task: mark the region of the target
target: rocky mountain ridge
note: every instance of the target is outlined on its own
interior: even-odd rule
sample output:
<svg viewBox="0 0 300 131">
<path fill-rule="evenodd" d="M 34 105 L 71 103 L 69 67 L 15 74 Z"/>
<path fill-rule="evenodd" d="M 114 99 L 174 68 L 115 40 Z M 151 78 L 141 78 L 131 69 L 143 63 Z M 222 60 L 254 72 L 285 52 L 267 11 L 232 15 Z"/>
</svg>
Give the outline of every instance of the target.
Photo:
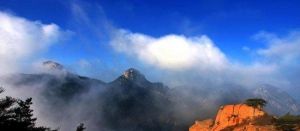
<svg viewBox="0 0 300 131">
<path fill-rule="evenodd" d="M 114 80 L 110 82 L 104 82 L 100 80 L 85 77 L 66 71 L 62 65 L 51 61 L 46 63 L 45 67 L 50 67 L 50 73 L 46 72 L 38 74 L 15 74 L 5 80 L 10 81 L 12 85 L 6 87 L 27 88 L 38 87 L 41 93 L 39 97 L 33 98 L 42 100 L 41 104 L 46 105 L 45 109 L 48 109 L 56 115 L 46 116 L 49 121 L 61 120 L 67 123 L 70 121 L 69 119 L 75 120 L 79 118 L 84 118 L 87 124 L 89 124 L 89 129 L 94 130 L 103 129 L 104 131 L 117 130 L 131 131 L 134 130 L 186 130 L 194 120 L 213 116 L 216 108 L 213 108 L 228 103 L 235 103 L 254 96 L 266 98 L 269 101 L 274 101 L 276 105 L 271 105 L 269 109 L 279 110 L 285 113 L 294 108 L 296 112 L 298 107 L 293 99 L 281 92 L 277 93 L 263 88 L 264 91 L 253 95 L 253 90 L 249 91 L 242 87 L 233 85 L 224 86 L 223 88 L 208 88 L 199 87 L 169 88 L 161 83 L 148 81 L 146 77 L 138 69 L 130 68 Z M 280 101 L 282 97 L 289 100 L 285 102 Z M 67 129 L 67 127 L 62 127 L 61 130 Z M 289 105 L 296 105 L 295 107 L 289 107 Z M 57 73 L 53 74 L 53 72 L 61 72 L 65 73 Z M 75 127 L 73 125 L 68 127 Z M 57 125 L 55 122 L 53 125 Z"/>
</svg>

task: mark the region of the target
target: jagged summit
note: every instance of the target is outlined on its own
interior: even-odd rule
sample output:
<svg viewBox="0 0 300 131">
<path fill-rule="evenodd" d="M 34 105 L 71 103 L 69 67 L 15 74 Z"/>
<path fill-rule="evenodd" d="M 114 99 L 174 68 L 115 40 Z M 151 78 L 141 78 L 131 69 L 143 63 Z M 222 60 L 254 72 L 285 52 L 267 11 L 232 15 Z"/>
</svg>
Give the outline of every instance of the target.
<svg viewBox="0 0 300 131">
<path fill-rule="evenodd" d="M 123 74 L 113 81 L 109 83 L 111 84 L 109 85 L 115 86 L 119 86 L 129 88 L 147 88 L 151 89 L 153 88 L 158 89 L 163 88 L 163 84 L 161 83 L 151 82 L 147 80 L 145 76 L 136 69 L 134 68 L 130 68 L 126 70 L 125 70 Z"/>
<path fill-rule="evenodd" d="M 124 72 L 122 76 L 127 79 L 130 80 L 136 80 L 141 78 L 145 79 L 145 76 L 138 71 L 138 70 L 134 68 L 130 68 L 128 69 Z"/>
<path fill-rule="evenodd" d="M 56 62 L 48 60 L 49 61 L 46 61 L 42 63 L 43 67 L 47 68 L 45 69 L 54 70 L 63 70 L 64 68 L 62 65 Z"/>
</svg>

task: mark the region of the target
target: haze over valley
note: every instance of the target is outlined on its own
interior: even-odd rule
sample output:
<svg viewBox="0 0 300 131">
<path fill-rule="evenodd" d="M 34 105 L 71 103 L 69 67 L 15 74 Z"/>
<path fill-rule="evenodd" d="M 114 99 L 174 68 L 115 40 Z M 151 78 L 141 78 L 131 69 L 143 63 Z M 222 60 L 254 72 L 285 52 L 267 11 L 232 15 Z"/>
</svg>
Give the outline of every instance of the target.
<svg viewBox="0 0 300 131">
<path fill-rule="evenodd" d="M 295 0 L 288 1 L 246 1 L 242 0 L 182 1 L 151 1 L 119 0 L 115 1 L 105 0 L 41 0 L 25 0 L 21 2 L 13 0 L 0 1 L 0 130 L 49 131 L 55 130 L 64 131 L 76 130 L 97 131 L 198 131 L 202 130 L 217 131 L 225 129 L 234 131 L 239 129 L 252 130 L 298 130 L 300 126 L 300 84 L 298 79 L 300 75 L 300 31 L 299 2 Z"/>
</svg>

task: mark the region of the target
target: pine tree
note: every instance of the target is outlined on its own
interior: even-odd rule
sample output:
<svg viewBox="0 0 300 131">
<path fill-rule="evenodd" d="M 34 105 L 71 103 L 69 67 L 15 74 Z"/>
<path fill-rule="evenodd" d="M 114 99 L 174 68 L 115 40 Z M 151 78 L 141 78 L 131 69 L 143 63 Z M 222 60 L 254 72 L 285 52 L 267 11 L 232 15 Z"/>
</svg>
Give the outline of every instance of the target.
<svg viewBox="0 0 300 131">
<path fill-rule="evenodd" d="M 83 123 L 79 123 L 81 124 L 77 127 L 76 131 L 83 131 L 87 128 L 86 127 L 85 128 Z"/>
<path fill-rule="evenodd" d="M 6 96 L 5 98 L 0 99 L 0 129 L 4 131 L 51 131 L 51 129 L 50 128 L 42 127 L 37 127 L 35 126 L 36 118 L 33 118 L 33 111 L 30 107 L 32 103 L 32 98 L 29 98 L 24 101 L 22 100 Z M 4 89 L 0 87 L 0 92 L 1 94 L 4 90 Z"/>
<path fill-rule="evenodd" d="M 246 105 L 251 106 L 257 108 L 263 108 L 267 103 L 268 102 L 263 99 L 259 98 L 253 98 L 251 99 L 247 99 L 245 102 Z"/>
</svg>

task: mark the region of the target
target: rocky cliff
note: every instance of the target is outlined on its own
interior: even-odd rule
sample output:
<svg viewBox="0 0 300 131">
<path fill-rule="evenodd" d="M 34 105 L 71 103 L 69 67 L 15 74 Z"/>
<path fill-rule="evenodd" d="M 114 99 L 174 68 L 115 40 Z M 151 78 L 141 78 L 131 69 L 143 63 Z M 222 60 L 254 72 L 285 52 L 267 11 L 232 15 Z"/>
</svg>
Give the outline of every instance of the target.
<svg viewBox="0 0 300 131">
<path fill-rule="evenodd" d="M 196 121 L 195 124 L 190 127 L 189 131 L 242 131 L 270 131 L 275 130 L 275 126 L 273 125 L 272 124 L 274 117 L 270 116 L 260 108 L 256 108 L 245 104 L 236 104 L 234 105 L 228 105 L 220 107 L 220 108 L 215 119 L 215 120 L 210 119 L 202 121 Z"/>
</svg>

